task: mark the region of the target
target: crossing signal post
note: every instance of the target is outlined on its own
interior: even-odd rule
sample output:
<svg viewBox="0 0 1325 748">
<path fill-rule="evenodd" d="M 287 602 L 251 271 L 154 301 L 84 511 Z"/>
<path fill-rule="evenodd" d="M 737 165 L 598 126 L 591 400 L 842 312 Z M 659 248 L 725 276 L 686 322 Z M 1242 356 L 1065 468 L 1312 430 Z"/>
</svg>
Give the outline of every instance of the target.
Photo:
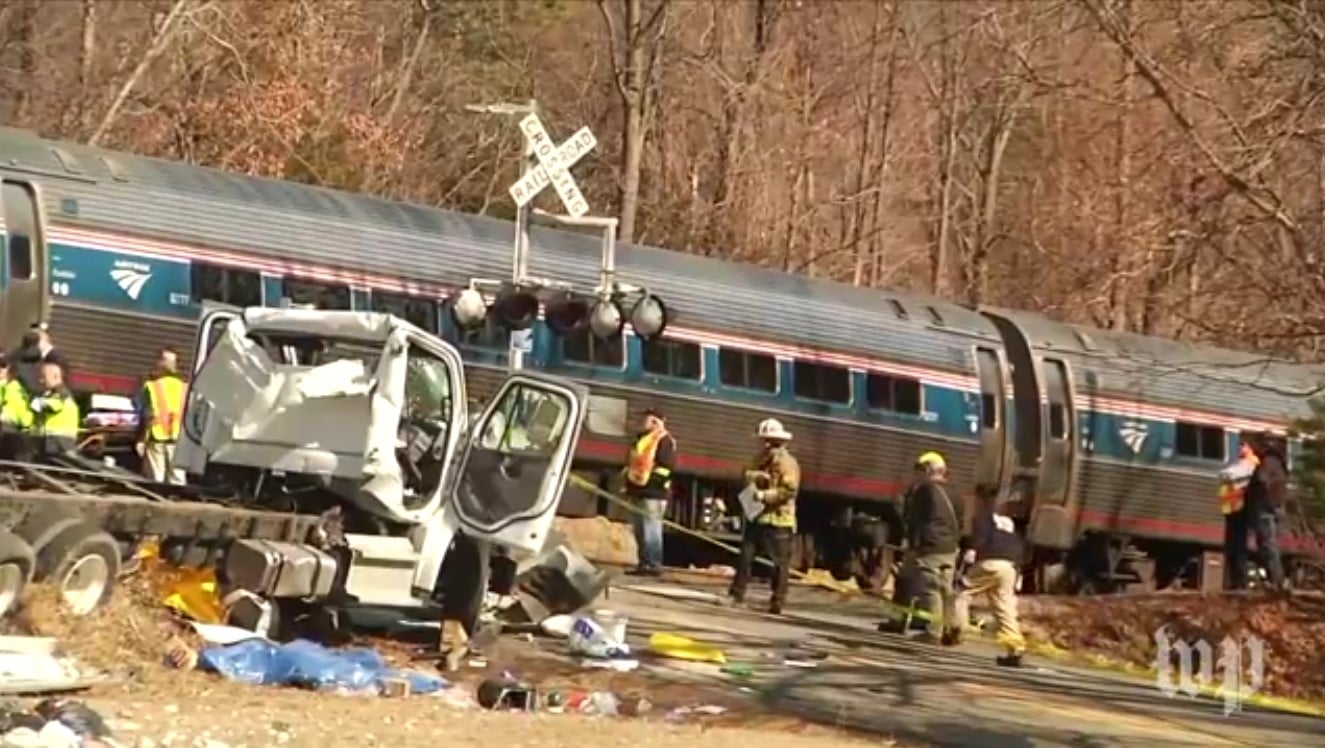
<svg viewBox="0 0 1325 748">
<path fill-rule="evenodd" d="M 533 327 L 541 309 L 549 329 L 561 338 L 587 329 L 602 340 L 617 340 L 627 322 L 644 342 L 662 336 L 669 318 L 664 302 L 643 288 L 618 282 L 615 270 L 616 219 L 587 216 L 588 205 L 568 169 L 597 145 L 596 138 L 587 126 L 558 146 L 550 137 L 538 115 L 538 102 L 531 100 L 525 104 L 501 104 L 465 107 L 472 112 L 509 115 L 521 113 L 520 128 L 526 143 L 520 178 L 508 189 L 517 206 L 517 226 L 512 263 L 512 279 L 507 282 L 476 278 L 450 300 L 450 315 L 461 330 L 472 330 L 487 324 L 489 317 L 511 333 L 510 369 L 522 369 L 523 355 L 531 349 Z M 577 293 L 568 283 L 528 277 L 529 223 L 531 214 L 553 224 L 599 228 L 604 233 L 598 285 L 591 293 Z M 569 215 L 559 216 L 531 208 L 530 201 L 551 184 Z"/>
</svg>

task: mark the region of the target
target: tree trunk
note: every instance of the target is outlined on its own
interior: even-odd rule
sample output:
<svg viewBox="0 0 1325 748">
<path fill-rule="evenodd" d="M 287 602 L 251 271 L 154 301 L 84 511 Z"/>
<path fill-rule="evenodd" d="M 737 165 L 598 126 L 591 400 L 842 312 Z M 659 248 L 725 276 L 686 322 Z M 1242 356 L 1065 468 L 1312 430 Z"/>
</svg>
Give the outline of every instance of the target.
<svg viewBox="0 0 1325 748">
<path fill-rule="evenodd" d="M 155 32 L 150 44 L 137 65 L 121 87 L 115 98 L 88 140 L 89 145 L 96 145 L 111 126 L 123 105 L 151 64 L 161 52 L 169 41 L 178 19 L 189 0 L 176 0 L 169 12 Z"/>
<path fill-rule="evenodd" d="M 876 202 L 872 200 L 867 202 L 863 194 L 872 154 L 875 109 L 878 96 L 878 70 L 881 64 L 882 46 L 881 40 L 883 15 L 882 8 L 883 0 L 875 0 L 870 45 L 870 57 L 867 76 L 867 85 L 862 122 L 862 132 L 853 192 L 853 202 L 845 218 L 843 235 L 844 243 L 848 243 L 854 256 L 852 284 L 860 287 L 864 282 L 868 256 L 866 246 L 861 243 L 862 228 L 868 207 Z"/>
<path fill-rule="evenodd" d="M 16 8 L 17 18 L 14 24 L 18 59 L 18 78 L 13 89 L 11 100 L 13 124 L 17 126 L 29 126 L 32 114 L 32 94 L 36 77 L 36 53 L 35 49 L 37 34 L 36 24 L 38 9 L 37 0 L 20 0 Z"/>
<path fill-rule="evenodd" d="M 1113 198 L 1114 226 L 1109 301 L 1109 328 L 1116 330 L 1126 330 L 1128 318 L 1131 256 L 1129 222 L 1130 156 L 1131 140 L 1130 103 L 1132 64 L 1129 56 L 1120 50 L 1116 94 L 1116 114 L 1114 124 L 1114 191 Z M 1124 23 L 1130 27 L 1130 0 L 1123 0 L 1118 11 Z"/>
</svg>

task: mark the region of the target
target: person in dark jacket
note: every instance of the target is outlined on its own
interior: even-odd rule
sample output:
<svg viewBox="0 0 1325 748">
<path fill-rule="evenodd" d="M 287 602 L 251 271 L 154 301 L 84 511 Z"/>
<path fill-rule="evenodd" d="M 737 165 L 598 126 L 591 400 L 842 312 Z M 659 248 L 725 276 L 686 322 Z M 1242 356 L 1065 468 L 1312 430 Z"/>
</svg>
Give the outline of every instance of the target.
<svg viewBox="0 0 1325 748">
<path fill-rule="evenodd" d="M 1287 498 L 1289 477 L 1285 458 L 1274 445 L 1270 435 L 1262 432 L 1251 442 L 1259 462 L 1246 488 L 1245 511 L 1255 537 L 1261 564 L 1265 569 L 1272 589 L 1281 590 L 1285 589 L 1285 575 L 1278 545 L 1278 530 L 1284 516 L 1284 509 Z M 1247 573 L 1245 559 L 1238 569 L 1230 569 L 1235 588 L 1245 590 Z"/>
<path fill-rule="evenodd" d="M 40 374 L 42 363 L 53 363 L 61 367 L 62 381 L 67 383 L 69 378 L 69 366 L 67 358 L 54 346 L 48 327 L 45 323 L 37 323 L 24 335 L 20 348 L 9 357 L 15 368 L 14 374 L 31 398 L 43 391 Z"/>
<path fill-rule="evenodd" d="M 1008 652 L 995 661 L 1001 666 L 1020 667 L 1026 647 L 1018 622 L 1016 585 L 1025 546 L 1007 510 L 1009 503 L 991 496 L 980 501 L 973 519 L 971 549 L 966 552 L 967 570 L 960 584 L 961 588 L 954 606 L 956 619 L 963 628 L 969 620 L 970 600 L 977 595 L 988 598 L 998 629 L 998 640 Z M 955 643 L 961 640 L 961 628 L 949 629 L 949 642 Z"/>
<path fill-rule="evenodd" d="M 676 465 L 676 443 L 667 428 L 664 416 L 659 410 L 651 409 L 644 414 L 643 425 L 628 454 L 625 470 L 626 496 L 639 505 L 643 513 L 634 515 L 634 525 L 639 561 L 636 568 L 627 573 L 636 575 L 661 576 L 663 567 L 663 532 L 662 519 L 665 515 L 667 502 L 671 495 L 671 477 Z"/>
<path fill-rule="evenodd" d="M 922 479 L 915 484 L 904 500 L 904 524 L 906 536 L 907 564 L 918 570 L 923 589 L 919 596 L 920 605 L 930 617 L 925 631 L 927 640 L 949 644 L 956 644 L 955 634 L 943 635 L 942 622 L 952 629 L 956 620 L 953 578 L 962 531 L 962 503 L 946 491 L 946 463 L 938 452 L 926 452 L 917 459 L 916 468 L 924 473 Z"/>
</svg>

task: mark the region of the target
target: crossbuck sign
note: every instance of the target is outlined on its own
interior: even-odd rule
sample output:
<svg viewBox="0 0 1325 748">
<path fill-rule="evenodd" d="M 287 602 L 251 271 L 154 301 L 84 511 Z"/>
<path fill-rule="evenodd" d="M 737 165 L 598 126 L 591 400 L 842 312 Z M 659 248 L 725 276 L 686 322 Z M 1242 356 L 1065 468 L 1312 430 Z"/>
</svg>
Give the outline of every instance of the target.
<svg viewBox="0 0 1325 748">
<path fill-rule="evenodd" d="M 554 188 L 570 216 L 577 219 L 588 212 L 588 204 L 569 172 L 570 167 L 596 146 L 596 138 L 588 127 L 583 127 L 561 146 L 555 146 L 537 115 L 531 112 L 519 122 L 521 131 L 528 140 L 539 164 L 511 186 L 509 192 L 518 206 L 524 206 L 550 183 Z"/>
</svg>

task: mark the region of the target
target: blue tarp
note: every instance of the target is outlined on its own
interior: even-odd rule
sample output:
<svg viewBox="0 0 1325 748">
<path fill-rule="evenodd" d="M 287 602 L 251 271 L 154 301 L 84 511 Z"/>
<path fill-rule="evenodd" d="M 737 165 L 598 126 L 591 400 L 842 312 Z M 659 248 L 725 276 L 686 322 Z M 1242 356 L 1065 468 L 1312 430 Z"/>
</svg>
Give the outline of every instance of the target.
<svg viewBox="0 0 1325 748">
<path fill-rule="evenodd" d="M 206 648 L 200 654 L 200 663 L 203 668 L 217 672 L 227 678 L 257 685 L 295 685 L 321 690 L 339 690 L 381 692 L 381 681 L 386 678 L 406 679 L 413 693 L 433 693 L 449 686 L 445 679 L 421 673 L 390 668 L 376 651 L 364 648 L 331 650 L 311 641 L 297 640 L 280 646 L 266 639 L 254 638 L 228 645 Z"/>
</svg>

